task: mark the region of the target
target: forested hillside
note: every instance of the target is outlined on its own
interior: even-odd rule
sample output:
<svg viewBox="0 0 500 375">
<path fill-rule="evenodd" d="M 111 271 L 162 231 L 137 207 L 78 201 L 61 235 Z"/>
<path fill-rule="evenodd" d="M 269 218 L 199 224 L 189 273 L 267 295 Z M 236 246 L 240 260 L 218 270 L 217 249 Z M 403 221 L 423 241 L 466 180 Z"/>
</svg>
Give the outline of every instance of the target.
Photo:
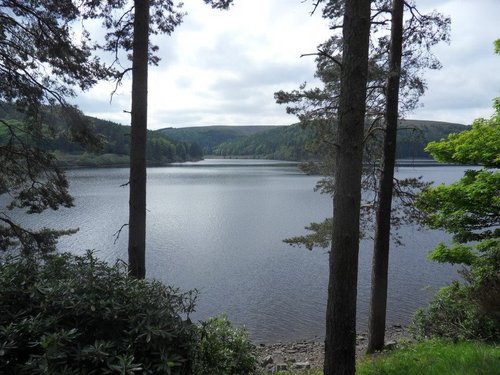
<svg viewBox="0 0 500 375">
<path fill-rule="evenodd" d="M 223 143 L 213 149 L 213 154 L 219 156 L 244 156 L 282 160 L 302 160 L 314 158 L 315 155 L 309 151 L 307 145 L 313 141 L 315 133 L 313 129 L 309 128 L 302 128 L 298 123 L 290 126 L 275 128 L 237 140 Z"/>
<path fill-rule="evenodd" d="M 127 164 L 129 155 L 130 127 L 103 120 L 97 118 L 87 117 L 92 125 L 93 133 L 103 139 L 102 149 L 88 151 L 79 144 L 71 141 L 63 122 L 55 124 L 53 136 L 37 141 L 37 146 L 45 150 L 52 151 L 63 164 L 96 166 L 114 164 Z M 148 131 L 147 148 L 147 158 L 149 163 L 160 164 L 178 161 L 195 160 L 200 160 L 203 156 L 201 148 L 195 143 L 174 140 L 161 133 L 153 131 Z M 21 121 L 22 117 L 12 106 L 0 105 L 0 119 L 4 120 L 13 125 L 17 132 L 21 135 L 23 126 Z M 0 143 L 6 143 L 10 137 L 5 124 L 0 124 Z M 46 131 L 49 132 L 49 126 Z"/>
<path fill-rule="evenodd" d="M 287 126 L 205 126 L 186 128 L 167 128 L 156 131 L 148 131 L 147 150 L 148 163 L 161 164 L 177 161 L 198 160 L 208 154 L 224 157 L 249 157 L 299 161 L 319 158 L 309 147 L 316 135 L 313 128 L 303 128 L 298 124 Z M 54 153 L 63 164 L 96 166 L 114 164 L 128 164 L 130 127 L 91 117 L 86 118 L 91 122 L 94 133 L 103 138 L 103 148 L 90 152 L 77 143 L 71 142 L 65 129 L 64 122 L 56 120 L 56 131 L 52 137 L 44 137 L 38 146 Z M 424 150 L 428 142 L 446 138 L 448 134 L 464 130 L 464 124 L 417 120 L 402 120 L 398 133 L 397 158 L 431 158 Z M 15 123 L 21 120 L 21 115 L 10 106 L 0 105 L 0 119 L 6 120 L 10 123 Z M 0 142 L 6 142 L 8 138 L 6 126 L 2 124 L 0 128 Z"/>
<path fill-rule="evenodd" d="M 427 144 L 432 141 L 438 141 L 442 139 L 447 138 L 448 134 L 460 132 L 469 129 L 461 124 L 444 122 L 417 120 L 402 120 L 398 129 L 397 146 L 397 158 L 431 158 L 430 154 L 424 150 Z"/>
<path fill-rule="evenodd" d="M 157 131 L 175 140 L 191 143 L 197 143 L 202 149 L 205 155 L 213 153 L 213 149 L 222 143 L 244 138 L 244 137 L 264 132 L 279 127 L 277 126 L 230 126 L 217 125 L 213 126 L 201 126 L 181 128 L 164 128 Z"/>
<path fill-rule="evenodd" d="M 314 159 L 316 155 L 310 151 L 308 146 L 314 139 L 314 130 L 307 128 L 302 128 L 298 123 L 287 127 L 280 127 L 232 141 L 222 143 L 213 149 L 213 155 L 225 157 L 250 157 L 285 160 L 301 160 Z M 415 120 L 402 120 L 398 134 L 397 153 L 397 158 L 431 158 L 424 150 L 428 142 L 445 138 L 450 133 L 458 132 L 465 129 L 464 125 L 452 123 Z"/>
</svg>

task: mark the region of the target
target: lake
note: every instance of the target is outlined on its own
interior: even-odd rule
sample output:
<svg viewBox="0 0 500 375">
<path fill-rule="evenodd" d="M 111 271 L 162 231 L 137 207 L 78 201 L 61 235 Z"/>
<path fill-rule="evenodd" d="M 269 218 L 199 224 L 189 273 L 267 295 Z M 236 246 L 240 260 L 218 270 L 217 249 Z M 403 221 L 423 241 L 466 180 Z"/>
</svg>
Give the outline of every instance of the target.
<svg viewBox="0 0 500 375">
<path fill-rule="evenodd" d="M 319 221 L 331 215 L 332 205 L 330 197 L 312 191 L 318 177 L 303 175 L 293 163 L 252 160 L 207 160 L 197 163 L 188 163 L 148 169 L 147 258 L 147 276 L 186 290 L 196 288 L 200 291 L 194 321 L 225 312 L 234 323 L 248 327 L 253 339 L 260 342 L 290 341 L 304 339 L 322 339 L 324 332 L 328 270 L 328 252 L 322 249 L 308 250 L 288 246 L 281 241 L 285 238 L 305 233 L 303 227 L 313 221 Z M 24 218 L 26 224 L 63 228 L 79 227 L 79 233 L 61 239 L 59 249 L 82 253 L 87 249 L 95 249 L 97 256 L 110 262 L 127 258 L 127 227 L 116 241 L 113 235 L 128 219 L 128 187 L 119 187 L 128 181 L 128 168 L 82 169 L 67 171 L 76 207 Z M 438 231 L 419 231 L 414 227 L 402 228 L 404 246 L 391 248 L 387 324 L 407 324 L 416 309 L 424 305 L 439 287 L 459 277 L 454 267 L 433 263 L 425 258 L 428 251 L 442 241 L 449 241 L 450 236 Z M 362 241 L 360 251 L 358 305 L 358 331 L 366 331 L 370 291 L 372 245 L 371 241 Z M 426 181 L 449 182 L 459 179 L 464 167 L 423 167 L 412 166 L 398 168 L 398 177 L 423 176 Z"/>
</svg>

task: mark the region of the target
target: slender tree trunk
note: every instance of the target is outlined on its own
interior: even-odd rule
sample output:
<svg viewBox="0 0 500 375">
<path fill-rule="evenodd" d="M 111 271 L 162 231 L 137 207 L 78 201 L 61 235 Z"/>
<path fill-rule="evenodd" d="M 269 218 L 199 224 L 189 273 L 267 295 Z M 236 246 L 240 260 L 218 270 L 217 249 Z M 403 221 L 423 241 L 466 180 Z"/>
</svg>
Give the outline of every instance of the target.
<svg viewBox="0 0 500 375">
<path fill-rule="evenodd" d="M 393 0 L 391 34 L 389 76 L 387 82 L 386 127 L 383 151 L 383 165 L 380 177 L 379 199 L 376 217 L 376 228 L 372 268 L 371 305 L 369 319 L 369 339 L 367 351 L 370 353 L 384 349 L 384 344 L 388 279 L 388 269 L 389 257 L 392 198 L 393 194 L 393 181 L 395 164 L 398 117 L 398 107 L 402 50 L 404 0 Z"/>
<path fill-rule="evenodd" d="M 147 116 L 148 74 L 148 48 L 149 26 L 149 0 L 134 0 L 135 9 L 134 28 L 133 51 L 132 82 L 131 129 L 130 168 L 129 227 L 129 242 L 128 246 L 129 264 L 129 275 L 139 278 L 145 278 L 145 242 L 146 220 L 146 150 Z"/>
<path fill-rule="evenodd" d="M 366 93 L 370 23 L 370 0 L 346 0 L 343 24 L 343 51 L 338 126 L 336 133 L 336 143 L 334 180 L 334 199 L 332 245 L 329 261 L 329 279 L 326 321 L 325 356 L 324 375 L 346 375 L 355 373 L 356 317 L 356 306 L 359 240 L 359 220 L 361 193 L 361 181 Z"/>
</svg>

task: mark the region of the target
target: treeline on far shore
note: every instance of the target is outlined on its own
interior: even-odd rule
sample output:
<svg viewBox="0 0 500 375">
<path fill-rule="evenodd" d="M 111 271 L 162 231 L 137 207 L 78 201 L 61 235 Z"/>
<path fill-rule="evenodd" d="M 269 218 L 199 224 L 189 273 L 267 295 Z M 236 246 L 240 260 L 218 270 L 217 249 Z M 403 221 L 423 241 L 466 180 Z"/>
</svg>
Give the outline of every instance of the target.
<svg viewBox="0 0 500 375">
<path fill-rule="evenodd" d="M 73 141 L 67 131 L 63 120 L 56 120 L 46 126 L 42 131 L 51 132 L 51 137 L 37 137 L 33 134 L 29 134 L 31 142 L 41 149 L 52 152 L 63 166 L 93 166 L 128 165 L 129 161 L 130 139 L 130 126 L 126 126 L 96 118 L 86 116 L 92 133 L 102 140 L 100 147 L 88 150 L 79 143 Z M 203 158 L 203 151 L 197 143 L 175 140 L 159 132 L 153 131 L 147 131 L 147 160 L 149 165 L 161 165 L 173 162 L 178 162 L 199 160 Z M 2 103 L 0 107 L 0 119 L 4 121 L 0 123 L 0 144 L 16 140 L 12 136 L 13 131 L 18 136 L 26 137 L 25 114 L 18 112 L 13 106 Z"/>
<path fill-rule="evenodd" d="M 147 161 L 150 166 L 169 164 L 167 163 L 201 160 L 205 154 L 216 157 L 252 158 L 297 161 L 314 160 L 320 158 L 320 154 L 311 146 L 318 137 L 318 131 L 313 127 L 305 127 L 297 124 L 286 126 L 200 126 L 181 128 L 166 128 L 155 131 L 149 130 L 147 134 Z M 92 132 L 103 140 L 100 148 L 89 150 L 72 140 L 65 130 L 64 120 L 55 119 L 57 131 L 49 137 L 40 137 L 40 141 L 33 139 L 41 149 L 51 151 L 63 166 L 86 166 L 90 167 L 128 165 L 130 144 L 130 127 L 100 119 L 86 116 Z M 454 123 L 416 120 L 401 120 L 397 143 L 397 159 L 432 159 L 424 150 L 428 142 L 444 139 L 451 133 L 459 132 L 467 128 L 463 125 Z M 22 132 L 24 115 L 10 105 L 0 102 L 0 119 L 6 122 L 0 124 L 0 143 L 6 143 L 11 135 L 6 124 L 10 124 L 18 132 Z"/>
<path fill-rule="evenodd" d="M 311 146 L 317 136 L 315 129 L 310 127 L 302 127 L 299 123 L 284 127 L 278 127 L 222 143 L 210 150 L 211 155 L 225 157 L 236 157 L 241 156 L 281 160 L 300 161 L 315 159 L 319 157 Z M 438 141 L 445 138 L 451 133 L 459 132 L 467 129 L 464 125 L 452 123 L 416 120 L 402 120 L 398 131 L 397 148 L 397 158 L 402 159 L 412 158 L 417 159 L 431 159 L 430 155 L 423 150 L 430 141 Z"/>
</svg>

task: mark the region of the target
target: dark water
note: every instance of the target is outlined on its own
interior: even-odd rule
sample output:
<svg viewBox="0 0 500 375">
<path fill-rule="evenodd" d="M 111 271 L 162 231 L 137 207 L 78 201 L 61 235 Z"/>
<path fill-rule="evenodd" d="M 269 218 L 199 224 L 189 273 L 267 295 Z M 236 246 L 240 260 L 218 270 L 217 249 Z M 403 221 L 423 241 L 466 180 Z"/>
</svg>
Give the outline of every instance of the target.
<svg viewBox="0 0 500 375">
<path fill-rule="evenodd" d="M 331 198 L 312 192 L 317 177 L 305 176 L 292 164 L 245 160 L 209 160 L 198 163 L 148 169 L 147 276 L 185 289 L 198 288 L 200 292 L 195 319 L 203 319 L 225 311 L 232 321 L 249 329 L 253 338 L 258 341 L 296 340 L 323 337 L 325 318 L 328 256 L 325 250 L 310 251 L 290 247 L 282 242 L 284 238 L 304 233 L 303 227 L 312 221 L 319 221 L 332 214 Z M 118 258 L 126 259 L 127 232 L 126 227 L 115 244 L 113 235 L 128 219 L 128 188 L 119 186 L 128 180 L 128 169 L 83 169 L 68 172 L 77 207 L 29 218 L 30 223 L 55 227 L 80 227 L 78 234 L 60 240 L 60 249 L 80 252 L 95 248 L 99 257 L 112 262 Z M 454 267 L 432 263 L 424 258 L 426 253 L 441 241 L 449 241 L 449 236 L 437 231 L 419 231 L 411 226 L 403 229 L 404 247 L 393 246 L 390 263 L 388 323 L 407 323 L 416 308 L 425 304 L 437 287 L 459 277 Z M 370 267 L 372 249 L 370 241 L 362 241 L 359 274 L 358 330 L 366 330 L 369 299 Z M 449 182 L 459 179 L 463 172 L 462 167 L 403 167 L 398 170 L 398 176 L 420 176 L 439 182 Z"/>
</svg>

